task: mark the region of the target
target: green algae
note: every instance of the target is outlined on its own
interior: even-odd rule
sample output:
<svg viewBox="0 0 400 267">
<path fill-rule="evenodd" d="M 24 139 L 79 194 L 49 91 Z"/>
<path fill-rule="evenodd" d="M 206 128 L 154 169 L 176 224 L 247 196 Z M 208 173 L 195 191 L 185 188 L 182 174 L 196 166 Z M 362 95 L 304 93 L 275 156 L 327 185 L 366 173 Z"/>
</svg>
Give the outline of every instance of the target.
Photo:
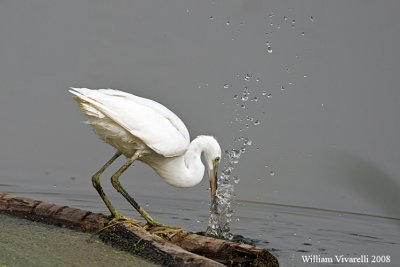
<svg viewBox="0 0 400 267">
<path fill-rule="evenodd" d="M 4 215 L 0 215 L 0 267 L 17 266 L 101 266 L 147 266 L 152 267 L 157 265 L 153 264 L 127 252 L 113 248 L 105 244 L 97 238 L 93 239 L 89 242 L 90 234 L 83 233 L 60 227 L 37 223 Z"/>
</svg>

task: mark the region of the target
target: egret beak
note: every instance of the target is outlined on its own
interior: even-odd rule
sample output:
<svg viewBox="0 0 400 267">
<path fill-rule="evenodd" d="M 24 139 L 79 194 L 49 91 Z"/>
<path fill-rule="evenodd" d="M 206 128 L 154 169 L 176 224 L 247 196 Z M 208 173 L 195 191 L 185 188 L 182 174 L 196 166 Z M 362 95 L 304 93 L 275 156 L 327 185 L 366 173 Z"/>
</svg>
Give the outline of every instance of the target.
<svg viewBox="0 0 400 267">
<path fill-rule="evenodd" d="M 215 203 L 217 196 L 217 176 L 218 166 L 218 162 L 213 161 L 213 168 L 209 170 L 210 189 L 211 193 L 211 204 Z"/>
</svg>

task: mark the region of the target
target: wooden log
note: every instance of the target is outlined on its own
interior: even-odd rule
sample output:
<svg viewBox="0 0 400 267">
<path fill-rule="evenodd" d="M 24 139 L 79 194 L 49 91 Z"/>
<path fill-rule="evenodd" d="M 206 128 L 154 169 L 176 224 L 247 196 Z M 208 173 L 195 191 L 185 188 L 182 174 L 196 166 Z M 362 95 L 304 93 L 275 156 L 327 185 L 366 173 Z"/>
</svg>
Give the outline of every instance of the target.
<svg viewBox="0 0 400 267">
<path fill-rule="evenodd" d="M 24 218 L 49 224 L 58 225 L 81 231 L 94 233 L 104 228 L 99 235 L 102 240 L 120 248 L 142 256 L 165 266 L 265 266 L 272 267 L 279 266 L 278 260 L 271 254 L 267 250 L 246 244 L 241 244 L 187 232 L 183 230 L 175 232 L 165 240 L 156 234 L 169 229 L 157 227 L 150 228 L 145 230 L 140 222 L 136 221 L 119 223 L 107 228 L 109 219 L 103 215 L 69 207 L 21 197 L 0 193 L 0 212 Z"/>
</svg>

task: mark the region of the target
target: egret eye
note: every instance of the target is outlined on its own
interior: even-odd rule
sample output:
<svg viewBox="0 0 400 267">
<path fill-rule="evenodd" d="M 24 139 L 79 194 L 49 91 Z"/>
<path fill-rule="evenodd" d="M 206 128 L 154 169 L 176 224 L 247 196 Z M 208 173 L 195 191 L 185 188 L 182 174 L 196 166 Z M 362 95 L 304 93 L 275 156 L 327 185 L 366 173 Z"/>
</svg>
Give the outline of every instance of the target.
<svg viewBox="0 0 400 267">
<path fill-rule="evenodd" d="M 217 162 L 217 164 L 220 160 L 220 157 L 216 157 L 218 158 L 215 158 L 215 162 Z"/>
</svg>

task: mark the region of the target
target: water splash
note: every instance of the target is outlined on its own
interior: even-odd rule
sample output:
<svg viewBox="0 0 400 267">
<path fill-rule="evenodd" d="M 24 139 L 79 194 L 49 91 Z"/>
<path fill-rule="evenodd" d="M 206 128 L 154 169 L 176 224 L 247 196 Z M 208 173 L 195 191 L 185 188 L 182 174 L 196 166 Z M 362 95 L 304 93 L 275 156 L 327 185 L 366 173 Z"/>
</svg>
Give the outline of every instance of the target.
<svg viewBox="0 0 400 267">
<path fill-rule="evenodd" d="M 230 223 L 232 219 L 232 213 L 231 202 L 234 190 L 234 185 L 239 183 L 240 177 L 232 175 L 235 165 L 239 163 L 239 159 L 246 152 L 246 146 L 250 146 L 253 142 L 249 139 L 244 137 L 239 137 L 234 139 L 234 147 L 225 151 L 223 158 L 224 166 L 218 179 L 217 200 L 211 205 L 210 210 L 211 214 L 210 215 L 208 227 L 205 233 L 210 236 L 214 236 L 230 240 L 234 237 L 230 230 Z"/>
<path fill-rule="evenodd" d="M 238 133 L 234 134 L 232 142 L 224 153 L 223 157 L 220 176 L 218 178 L 217 196 L 215 201 L 211 205 L 209 222 L 206 234 L 210 236 L 214 236 L 230 240 L 235 236 L 230 231 L 230 225 L 232 218 L 232 210 L 231 205 L 234 194 L 234 189 L 241 179 L 234 171 L 238 164 L 241 157 L 254 146 L 252 140 L 248 137 L 244 135 L 246 131 L 261 124 L 261 121 L 253 116 L 253 107 L 261 105 L 264 98 L 269 98 L 268 92 L 262 90 L 262 83 L 258 75 L 247 73 L 235 75 L 237 80 L 236 83 L 224 83 L 229 84 L 228 88 L 223 89 L 231 89 L 236 88 L 240 90 L 233 92 L 233 100 L 236 108 L 234 110 L 235 118 L 231 120 L 231 123 L 236 122 L 239 127 Z"/>
</svg>

